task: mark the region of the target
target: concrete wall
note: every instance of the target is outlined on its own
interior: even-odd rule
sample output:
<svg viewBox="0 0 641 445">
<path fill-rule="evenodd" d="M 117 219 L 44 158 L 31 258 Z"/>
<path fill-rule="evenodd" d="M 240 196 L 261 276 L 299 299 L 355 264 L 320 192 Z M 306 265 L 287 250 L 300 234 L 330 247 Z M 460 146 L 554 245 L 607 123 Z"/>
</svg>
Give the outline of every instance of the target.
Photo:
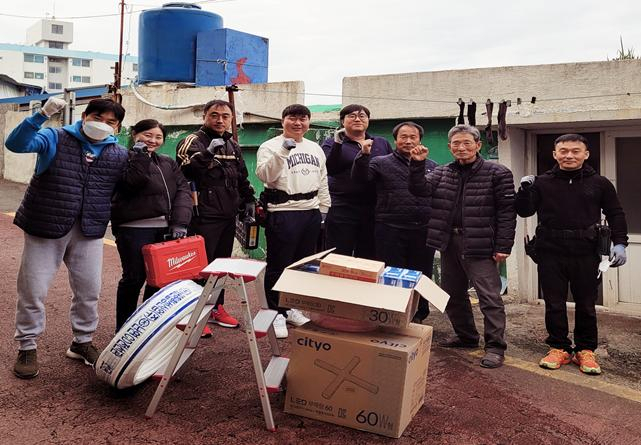
<svg viewBox="0 0 641 445">
<path fill-rule="evenodd" d="M 137 87 L 138 92 L 145 100 L 156 105 L 169 106 L 194 105 L 188 108 L 179 110 L 165 110 L 153 107 L 142 102 L 130 90 L 123 92 L 123 105 L 128 112 L 123 125 L 130 126 L 139 120 L 152 117 L 170 126 L 197 125 L 202 123 L 203 106 L 208 101 L 216 98 L 226 100 L 228 96 L 224 87 L 188 87 L 178 84 L 154 84 Z M 286 106 L 295 103 L 304 103 L 304 82 L 280 82 L 276 83 L 241 85 L 241 91 L 235 94 L 237 113 L 242 113 L 244 122 L 273 122 L 280 121 L 281 112 Z"/>
<path fill-rule="evenodd" d="M 512 106 L 508 110 L 508 124 L 519 125 L 538 123 L 549 123 L 641 118 L 641 60 L 614 61 L 506 67 L 353 77 L 343 78 L 343 103 L 364 102 L 369 107 L 373 115 L 380 119 L 387 118 L 444 117 L 458 114 L 457 98 L 467 101 L 471 98 L 477 102 L 477 123 L 484 126 L 487 121 L 480 113 L 485 111 L 484 103 L 489 98 L 495 103 L 494 114 L 498 112 L 498 102 L 503 99 L 512 101 Z M 518 97 L 524 101 L 520 106 L 515 103 Z M 532 96 L 537 98 L 535 105 L 529 102 Z M 637 94 L 630 95 L 620 94 L 629 92 Z M 369 99 L 371 96 L 386 99 Z"/>
</svg>

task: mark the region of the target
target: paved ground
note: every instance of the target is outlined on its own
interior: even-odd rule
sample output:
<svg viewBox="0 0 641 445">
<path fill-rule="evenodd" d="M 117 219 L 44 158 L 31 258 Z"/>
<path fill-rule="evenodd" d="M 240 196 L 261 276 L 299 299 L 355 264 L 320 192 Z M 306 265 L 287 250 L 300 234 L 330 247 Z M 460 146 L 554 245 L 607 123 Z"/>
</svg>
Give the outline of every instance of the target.
<svg viewBox="0 0 641 445">
<path fill-rule="evenodd" d="M 558 371 L 544 371 L 535 364 L 545 349 L 542 306 L 511 303 L 507 305 L 509 354 L 506 366 L 497 370 L 485 370 L 478 366 L 479 352 L 455 352 L 434 347 L 430 362 L 426 403 L 400 439 L 395 440 L 282 413 L 282 395 L 272 398 L 278 430 L 275 434 L 265 431 L 248 351 L 242 333 L 236 330 L 216 329 L 214 339 L 205 340 L 168 390 L 155 417 L 145 421 L 143 414 L 156 386 L 149 381 L 129 391 L 116 391 L 97 381 L 91 369 L 63 356 L 70 339 L 68 317 L 69 288 L 64 268 L 59 272 L 51 288 L 47 306 L 47 332 L 39 343 L 41 375 L 32 381 L 20 381 L 10 372 L 17 351 L 12 338 L 15 301 L 15 282 L 22 246 L 22 232 L 11 224 L 11 217 L 0 213 L 0 239 L 2 266 L 0 272 L 0 346 L 0 359 L 4 369 L 0 369 L 0 444 L 56 444 L 79 443 L 112 444 L 138 443 L 161 444 L 181 443 L 280 444 L 314 443 L 485 444 L 641 444 L 641 319 L 599 312 L 603 376 L 585 377 L 572 365 Z M 101 323 L 95 339 L 98 345 L 107 345 L 114 328 L 114 299 L 120 268 L 115 248 L 106 244 L 104 254 L 103 295 L 100 303 Z M 25 187 L 0 181 L 0 212 L 14 211 Z M 435 327 L 435 339 L 442 338 L 450 332 L 444 317 L 434 311 L 427 321 Z M 238 305 L 229 298 L 229 311 L 238 313 Z"/>
</svg>

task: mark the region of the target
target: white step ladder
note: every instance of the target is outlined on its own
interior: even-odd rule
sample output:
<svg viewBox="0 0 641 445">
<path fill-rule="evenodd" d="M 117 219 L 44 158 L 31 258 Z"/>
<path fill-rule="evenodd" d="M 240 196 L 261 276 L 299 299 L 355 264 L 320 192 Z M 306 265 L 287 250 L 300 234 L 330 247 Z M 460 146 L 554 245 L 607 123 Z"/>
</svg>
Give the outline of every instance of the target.
<svg viewBox="0 0 641 445">
<path fill-rule="evenodd" d="M 280 392 L 281 384 L 290 360 L 280 356 L 280 350 L 272 324 L 278 312 L 268 309 L 267 301 L 264 290 L 264 272 L 266 263 L 252 260 L 225 258 L 220 258 L 215 260 L 202 271 L 202 276 L 208 278 L 206 284 L 193 312 L 182 320 L 176 323 L 176 327 L 183 330 L 183 335 L 165 368 L 158 371 L 154 377 L 161 381 L 146 411 L 146 417 L 152 417 L 171 379 L 193 353 L 200 339 L 200 335 L 207 322 L 209 315 L 222 289 L 232 290 L 240 297 L 243 320 L 243 327 L 248 341 L 267 429 L 271 431 L 276 430 L 268 394 Z M 265 370 L 263 367 L 256 339 L 268 337 L 272 353 L 271 359 Z M 246 283 L 254 282 L 261 307 L 253 319 L 247 294 Z"/>
</svg>

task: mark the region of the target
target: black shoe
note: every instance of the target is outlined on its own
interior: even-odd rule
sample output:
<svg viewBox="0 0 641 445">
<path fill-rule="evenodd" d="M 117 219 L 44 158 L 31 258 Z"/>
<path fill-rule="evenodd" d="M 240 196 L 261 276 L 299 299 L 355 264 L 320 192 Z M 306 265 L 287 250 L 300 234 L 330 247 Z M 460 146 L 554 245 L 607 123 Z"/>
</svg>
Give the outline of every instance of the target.
<svg viewBox="0 0 641 445">
<path fill-rule="evenodd" d="M 18 356 L 14 366 L 14 374 L 19 378 L 25 379 L 29 379 L 33 378 L 37 376 L 39 372 L 39 366 L 37 360 L 37 353 L 36 349 L 31 349 L 29 350 L 19 350 Z"/>
<path fill-rule="evenodd" d="M 91 341 L 83 343 L 78 343 L 74 341 L 71 345 L 66 352 L 66 356 L 70 358 L 79 360 L 83 360 L 85 364 L 89 366 L 93 366 L 97 360 L 101 352 L 93 345 Z"/>
<path fill-rule="evenodd" d="M 502 366 L 504 361 L 504 355 L 493 352 L 486 352 L 484 356 L 480 362 L 480 366 L 486 368 L 498 368 Z"/>
<path fill-rule="evenodd" d="M 478 341 L 477 343 L 469 342 L 463 342 L 459 337 L 451 338 L 437 342 L 437 346 L 445 348 L 456 348 L 471 349 L 475 349 L 479 347 Z"/>
</svg>

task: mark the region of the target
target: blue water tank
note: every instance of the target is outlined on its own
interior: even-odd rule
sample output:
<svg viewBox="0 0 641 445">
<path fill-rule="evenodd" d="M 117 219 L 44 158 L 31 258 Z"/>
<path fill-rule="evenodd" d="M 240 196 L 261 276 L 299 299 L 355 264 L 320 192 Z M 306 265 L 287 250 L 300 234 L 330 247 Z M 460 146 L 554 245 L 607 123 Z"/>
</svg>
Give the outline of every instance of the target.
<svg viewBox="0 0 641 445">
<path fill-rule="evenodd" d="M 144 11 L 140 16 L 139 23 L 139 82 L 159 81 L 176 82 L 195 82 L 196 50 L 196 39 L 199 32 L 223 28 L 223 20 L 221 16 L 212 12 L 204 11 L 197 5 L 186 3 L 166 3 L 162 8 Z"/>
</svg>

